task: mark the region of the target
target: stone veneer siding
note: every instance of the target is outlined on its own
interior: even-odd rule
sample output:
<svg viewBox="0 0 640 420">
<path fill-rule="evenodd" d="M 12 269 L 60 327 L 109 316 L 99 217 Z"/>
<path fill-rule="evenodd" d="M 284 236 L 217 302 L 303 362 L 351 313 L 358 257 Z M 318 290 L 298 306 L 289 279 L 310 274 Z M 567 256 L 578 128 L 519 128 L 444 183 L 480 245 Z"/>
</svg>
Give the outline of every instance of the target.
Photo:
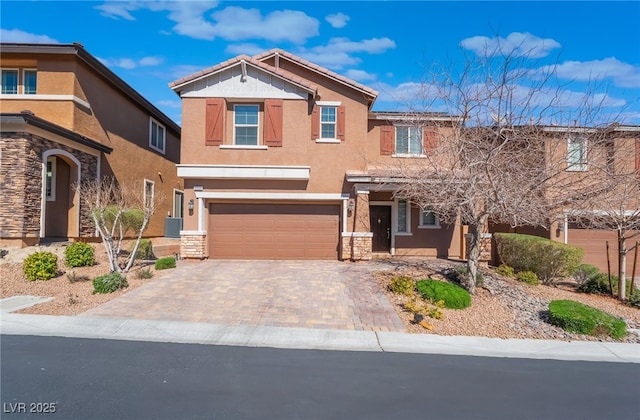
<svg viewBox="0 0 640 420">
<path fill-rule="evenodd" d="M 492 251 L 492 234 L 488 233 L 483 233 L 485 234 L 481 234 L 479 264 L 487 267 L 491 259 Z M 469 234 L 465 234 L 465 258 L 469 259 L 468 253 L 470 248 L 469 243 L 470 245 L 471 235 Z"/>
<path fill-rule="evenodd" d="M 185 259 L 203 259 L 207 258 L 206 253 L 206 233 L 187 233 L 185 234 L 181 234 L 180 249 L 180 258 Z"/>
<path fill-rule="evenodd" d="M 358 236 L 357 232 L 355 237 L 350 233 L 343 235 L 341 243 L 341 260 L 351 260 L 355 261 L 362 260 L 372 260 L 372 235 L 365 233 L 365 236 Z"/>
<path fill-rule="evenodd" d="M 63 150 L 71 154 L 81 162 L 81 179 L 95 179 L 99 157 L 82 152 L 65 145 L 34 135 L 26 133 L 3 133 L 0 142 L 1 161 L 0 166 L 0 188 L 3 192 L 0 196 L 0 238 L 40 238 L 40 223 L 42 184 L 42 156 L 45 151 L 55 149 Z M 95 230 L 86 210 L 81 203 L 79 232 L 81 237 L 93 237 Z"/>
</svg>

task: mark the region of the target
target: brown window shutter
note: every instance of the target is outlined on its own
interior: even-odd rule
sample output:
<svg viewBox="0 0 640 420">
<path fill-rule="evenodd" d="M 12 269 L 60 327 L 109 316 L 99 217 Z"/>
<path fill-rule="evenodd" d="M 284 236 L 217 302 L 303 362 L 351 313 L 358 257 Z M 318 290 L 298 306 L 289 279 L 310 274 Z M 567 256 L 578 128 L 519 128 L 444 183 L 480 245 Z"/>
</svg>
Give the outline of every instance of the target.
<svg viewBox="0 0 640 420">
<path fill-rule="evenodd" d="M 381 136 L 380 139 L 380 155 L 392 155 L 395 150 L 395 130 L 393 126 L 381 126 L 380 129 Z"/>
<path fill-rule="evenodd" d="M 320 120 L 319 107 L 314 105 L 313 110 L 311 116 L 311 140 L 316 141 L 314 140 L 319 139 L 320 135 Z"/>
<path fill-rule="evenodd" d="M 438 146 L 437 132 L 435 128 L 431 127 L 424 127 L 423 132 L 423 149 L 425 154 L 427 154 L 434 151 Z"/>
<path fill-rule="evenodd" d="M 265 122 L 264 133 L 264 144 L 268 146 L 278 147 L 282 147 L 283 119 L 283 100 L 279 99 L 266 99 L 264 103 L 265 110 L 264 117 Z"/>
<path fill-rule="evenodd" d="M 340 105 L 337 109 L 337 138 L 342 141 L 346 140 L 345 139 L 345 107 Z"/>
<path fill-rule="evenodd" d="M 223 144 L 224 132 L 224 118 L 225 102 L 224 98 L 207 98 L 206 103 L 206 122 L 205 145 L 210 146 L 220 145 Z"/>
</svg>

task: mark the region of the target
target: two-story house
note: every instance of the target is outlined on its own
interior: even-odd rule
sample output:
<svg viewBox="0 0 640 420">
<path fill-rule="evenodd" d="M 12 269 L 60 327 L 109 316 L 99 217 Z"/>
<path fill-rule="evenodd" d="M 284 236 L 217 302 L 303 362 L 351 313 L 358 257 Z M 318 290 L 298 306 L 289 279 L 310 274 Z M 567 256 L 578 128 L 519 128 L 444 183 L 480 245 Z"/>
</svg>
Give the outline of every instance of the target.
<svg viewBox="0 0 640 420">
<path fill-rule="evenodd" d="M 180 160 L 180 127 L 79 44 L 25 44 L 1 43 L 0 48 L 1 71 L 0 148 L 1 157 L 0 242 L 5 246 L 26 246 L 39 243 L 42 238 L 93 238 L 96 234 L 86 208 L 81 203 L 76 186 L 84 181 L 112 175 L 120 183 L 135 182 L 143 196 L 154 195 L 163 198 L 144 236 L 155 237 L 164 235 L 166 215 L 182 217 L 183 186 L 175 171 L 175 164 Z"/>
<path fill-rule="evenodd" d="M 253 57 L 242 55 L 173 82 L 169 85 L 182 99 L 183 119 L 181 161 L 177 175 L 184 179 L 186 208 L 180 253 L 186 258 L 309 259 L 370 259 L 373 254 L 438 256 L 458 258 L 462 256 L 461 225 L 441 225 L 433 213 L 416 208 L 406 201 L 393 198 L 394 187 L 387 179 L 371 176 L 369 169 L 391 164 L 393 160 L 418 156 L 430 145 L 434 128 L 453 124 L 457 118 L 440 114 L 422 114 L 425 128 L 416 129 L 415 124 L 399 114 L 371 112 L 377 91 L 277 48 Z"/>
</svg>

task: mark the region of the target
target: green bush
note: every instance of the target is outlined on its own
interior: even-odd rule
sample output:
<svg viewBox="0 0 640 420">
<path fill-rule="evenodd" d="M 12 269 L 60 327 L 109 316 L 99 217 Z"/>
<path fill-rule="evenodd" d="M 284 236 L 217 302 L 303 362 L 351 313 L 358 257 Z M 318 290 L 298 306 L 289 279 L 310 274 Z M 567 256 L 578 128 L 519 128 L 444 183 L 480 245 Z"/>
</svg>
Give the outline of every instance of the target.
<svg viewBox="0 0 640 420">
<path fill-rule="evenodd" d="M 143 268 L 145 269 L 140 269 L 136 271 L 136 278 L 139 279 L 148 279 L 152 278 L 154 274 L 153 271 L 152 272 L 150 268 Z"/>
<path fill-rule="evenodd" d="M 118 273 L 111 273 L 106 275 L 100 276 L 94 279 L 93 282 L 94 289 L 92 294 L 106 294 L 114 292 L 120 289 L 128 287 L 128 284 L 126 279 L 122 274 Z"/>
<path fill-rule="evenodd" d="M 150 260 L 154 258 L 152 241 L 149 239 L 141 239 L 137 250 L 136 257 L 138 259 L 146 260 Z"/>
<path fill-rule="evenodd" d="M 415 289 L 415 281 L 411 278 L 407 276 L 399 276 L 393 278 L 390 283 L 388 287 L 390 291 L 396 294 L 407 295 L 411 294 Z"/>
<path fill-rule="evenodd" d="M 468 292 L 461 287 L 454 284 L 444 282 L 431 279 L 426 279 L 416 282 L 416 290 L 425 298 L 434 303 L 443 300 L 445 308 L 456 309 L 463 309 L 469 307 L 471 304 L 471 298 Z"/>
<path fill-rule="evenodd" d="M 573 276 L 574 280 L 575 280 L 579 287 L 585 283 L 601 275 L 601 273 L 598 267 L 588 264 L 580 264 L 577 269 Z"/>
<path fill-rule="evenodd" d="M 459 285 L 466 284 L 466 279 L 468 271 L 468 267 L 465 265 L 461 265 L 449 270 L 446 275 L 448 279 Z M 476 287 L 482 287 L 484 283 L 484 277 L 482 273 L 478 270 L 476 274 Z"/>
<path fill-rule="evenodd" d="M 523 282 L 530 285 L 537 285 L 541 284 L 537 276 L 534 272 L 530 271 L 525 271 L 521 272 L 518 272 L 515 276 L 516 280 Z"/>
<path fill-rule="evenodd" d="M 95 263 L 94 248 L 89 244 L 81 242 L 75 242 L 67 247 L 64 252 L 65 258 L 65 264 L 69 267 L 80 267 L 91 266 Z"/>
<path fill-rule="evenodd" d="M 578 285 L 577 289 L 579 292 L 593 294 L 610 294 L 612 293 L 607 274 L 598 272 L 598 273 L 588 276 L 583 282 Z M 617 284 L 618 280 L 617 276 L 611 276 L 611 280 L 612 284 Z M 614 289 L 618 289 L 615 286 Z"/>
<path fill-rule="evenodd" d="M 137 233 L 140 229 L 142 225 L 144 217 L 144 212 L 139 209 L 129 209 L 122 211 L 116 206 L 107 206 L 102 212 L 104 216 L 105 226 L 110 230 L 112 229 L 118 215 L 120 213 L 119 220 L 121 224 L 125 235 L 131 232 Z"/>
<path fill-rule="evenodd" d="M 629 294 L 627 303 L 628 305 L 633 307 L 640 308 L 640 290 L 636 289 L 631 293 Z"/>
<path fill-rule="evenodd" d="M 25 276 L 29 281 L 40 280 L 47 280 L 56 277 L 58 271 L 57 256 L 50 252 L 37 252 L 28 256 L 23 263 L 23 271 Z"/>
<path fill-rule="evenodd" d="M 535 236 L 509 233 L 496 233 L 494 235 L 500 260 L 505 264 L 513 267 L 516 272 L 525 271 L 533 271 L 544 284 L 551 284 L 555 279 L 574 275 L 584 256 L 584 250 L 578 247 Z"/>
<path fill-rule="evenodd" d="M 515 275 L 515 270 L 511 267 L 505 264 L 502 264 L 495 269 L 495 270 L 497 274 L 507 277 L 514 277 Z"/>
<path fill-rule="evenodd" d="M 626 333 L 626 323 L 622 320 L 597 309 L 575 301 L 567 300 L 556 300 L 549 303 L 549 322 L 569 332 L 595 336 L 606 335 L 616 339 L 622 338 Z"/>
<path fill-rule="evenodd" d="M 165 269 L 174 268 L 176 267 L 176 261 L 174 257 L 165 257 L 157 260 L 156 259 L 155 265 L 155 269 L 157 270 L 161 270 Z"/>
</svg>

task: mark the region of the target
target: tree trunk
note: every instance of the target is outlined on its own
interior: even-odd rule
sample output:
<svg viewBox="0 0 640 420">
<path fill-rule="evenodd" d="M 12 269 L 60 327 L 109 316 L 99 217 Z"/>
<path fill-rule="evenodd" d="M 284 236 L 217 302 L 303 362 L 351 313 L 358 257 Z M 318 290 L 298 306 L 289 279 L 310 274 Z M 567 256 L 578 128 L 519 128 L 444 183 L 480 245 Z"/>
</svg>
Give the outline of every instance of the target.
<svg viewBox="0 0 640 420">
<path fill-rule="evenodd" d="M 626 245 L 626 241 L 623 233 L 619 231 L 618 242 L 619 257 L 618 262 L 618 272 L 619 276 L 618 293 L 619 300 L 624 301 L 626 300 L 626 256 L 627 252 Z"/>
</svg>

